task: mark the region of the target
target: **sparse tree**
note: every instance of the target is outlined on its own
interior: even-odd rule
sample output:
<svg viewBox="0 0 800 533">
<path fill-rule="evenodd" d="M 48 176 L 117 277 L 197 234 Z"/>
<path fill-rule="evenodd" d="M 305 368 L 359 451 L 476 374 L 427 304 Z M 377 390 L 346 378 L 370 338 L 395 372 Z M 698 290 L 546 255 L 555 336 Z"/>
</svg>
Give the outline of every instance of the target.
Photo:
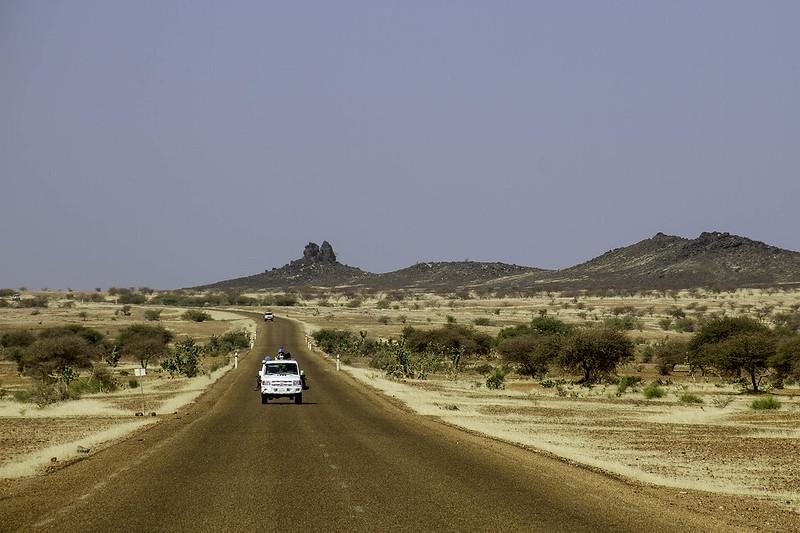
<svg viewBox="0 0 800 533">
<path fill-rule="evenodd" d="M 749 317 L 724 317 L 706 322 L 694 335 L 689 342 L 687 357 L 687 361 L 692 371 L 698 368 L 704 373 L 706 367 L 721 364 L 727 368 L 728 364 L 719 359 L 720 353 L 714 346 L 736 336 L 753 333 L 757 334 L 768 333 L 769 329 L 763 324 Z"/>
<path fill-rule="evenodd" d="M 515 365 L 520 374 L 535 377 L 546 374 L 551 363 L 557 358 L 565 339 L 563 335 L 552 334 L 548 335 L 528 334 L 529 335 L 514 336 L 506 338 L 499 343 L 497 349 L 506 364 Z"/>
<path fill-rule="evenodd" d="M 655 347 L 653 355 L 659 371 L 660 375 L 669 375 L 674 369 L 675 365 L 681 364 L 686 362 L 688 347 L 688 343 L 683 340 L 674 339 L 670 340 L 666 340 Z"/>
<path fill-rule="evenodd" d="M 99 353 L 96 346 L 91 345 L 85 338 L 73 333 L 64 333 L 60 335 L 40 337 L 26 349 L 19 363 L 19 368 L 22 373 L 47 384 L 58 382 L 66 386 L 77 376 L 76 370 L 91 368 Z"/>
<path fill-rule="evenodd" d="M 172 334 L 161 326 L 153 326 L 140 324 L 136 324 L 124 329 L 118 334 L 116 342 L 121 354 L 124 356 L 133 358 L 141 362 L 142 368 L 146 368 L 149 363 L 162 357 L 167 352 L 167 344 L 172 340 Z"/>
<path fill-rule="evenodd" d="M 713 362 L 715 367 L 726 373 L 739 376 L 743 370 L 750 378 L 753 392 L 760 392 L 758 387 L 762 377 L 766 374 L 770 360 L 775 354 L 775 338 L 769 331 L 743 333 L 729 337 L 719 342 L 707 346 L 707 352 Z"/>
<path fill-rule="evenodd" d="M 559 357 L 559 361 L 562 367 L 569 371 L 578 372 L 582 375 L 581 383 L 591 383 L 597 380 L 601 375 L 615 372 L 618 365 L 633 358 L 633 343 L 625 334 L 617 330 L 601 329 L 583 329 L 576 331 L 567 337 Z"/>
<path fill-rule="evenodd" d="M 777 343 L 775 355 L 771 358 L 769 364 L 776 372 L 778 384 L 782 385 L 784 379 L 789 378 L 800 379 L 800 335 L 796 334 L 791 336 L 783 338 Z"/>
</svg>

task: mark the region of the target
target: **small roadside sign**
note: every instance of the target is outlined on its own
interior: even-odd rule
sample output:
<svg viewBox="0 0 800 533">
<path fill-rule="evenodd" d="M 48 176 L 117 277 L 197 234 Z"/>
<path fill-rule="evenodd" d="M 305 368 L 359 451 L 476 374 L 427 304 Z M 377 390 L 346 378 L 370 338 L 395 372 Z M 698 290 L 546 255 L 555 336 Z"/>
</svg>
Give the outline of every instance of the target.
<svg viewBox="0 0 800 533">
<path fill-rule="evenodd" d="M 144 368 L 136 368 L 134 371 L 135 376 L 145 376 L 146 374 L 146 369 Z"/>
</svg>

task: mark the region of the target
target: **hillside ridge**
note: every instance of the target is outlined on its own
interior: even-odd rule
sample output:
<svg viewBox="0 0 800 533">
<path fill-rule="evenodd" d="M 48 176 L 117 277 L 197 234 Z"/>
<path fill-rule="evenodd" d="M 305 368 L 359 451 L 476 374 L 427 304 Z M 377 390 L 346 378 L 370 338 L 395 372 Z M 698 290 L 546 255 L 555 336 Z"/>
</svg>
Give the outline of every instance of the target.
<svg viewBox="0 0 800 533">
<path fill-rule="evenodd" d="M 305 287 L 328 288 L 359 287 L 379 290 L 402 289 L 434 290 L 449 289 L 529 289 L 552 290 L 605 288 L 638 290 L 646 289 L 717 288 L 758 287 L 800 284 L 800 252 L 786 250 L 744 237 L 724 232 L 704 232 L 694 239 L 660 233 L 628 246 L 613 249 L 595 258 L 568 268 L 553 270 L 495 262 L 456 261 L 420 262 L 408 267 L 382 274 L 371 273 L 339 262 L 332 246 L 325 240 L 321 246 L 311 242 L 305 246 L 302 257 L 278 268 L 273 268 L 262 273 L 223 281 L 199 287 L 209 289 L 281 289 Z"/>
</svg>

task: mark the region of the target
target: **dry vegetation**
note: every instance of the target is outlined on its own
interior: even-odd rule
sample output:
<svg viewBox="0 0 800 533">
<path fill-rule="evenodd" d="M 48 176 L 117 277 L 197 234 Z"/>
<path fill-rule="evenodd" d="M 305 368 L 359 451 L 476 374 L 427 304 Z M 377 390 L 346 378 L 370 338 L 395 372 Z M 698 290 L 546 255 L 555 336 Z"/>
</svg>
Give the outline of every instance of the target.
<svg viewBox="0 0 800 533">
<path fill-rule="evenodd" d="M 33 378 L 18 374 L 16 362 L 0 359 L 0 477 L 14 477 L 33 474 L 56 463 L 64 463 L 80 455 L 79 448 L 92 451 L 108 445 L 139 427 L 157 420 L 151 413 L 158 415 L 172 412 L 195 397 L 227 369 L 225 356 L 202 358 L 201 375 L 192 379 L 181 376 L 172 377 L 152 363 L 146 376 L 134 376 L 134 369 L 139 366 L 139 361 L 123 358 L 111 372 L 120 389 L 110 393 L 83 394 L 80 400 L 61 402 L 41 407 L 31 403 L 16 401 L 20 394 L 33 384 Z M 172 332 L 176 342 L 190 337 L 202 342 L 235 330 L 255 331 L 254 323 L 235 314 L 219 311 L 209 311 L 213 319 L 201 322 L 188 321 L 181 318 L 185 309 L 158 307 L 162 310 L 158 322 L 145 321 L 146 307 L 132 306 L 123 312 L 120 304 L 75 301 L 53 293 L 45 293 L 51 302 L 43 308 L 0 307 L 0 333 L 24 329 L 36 334 L 49 328 L 78 324 L 92 328 L 111 338 L 132 324 L 155 323 Z"/>
<path fill-rule="evenodd" d="M 781 404 L 778 410 L 752 410 L 753 396 L 728 377 L 693 374 L 680 365 L 671 375 L 661 376 L 652 362 L 645 362 L 648 347 L 668 337 L 689 339 L 697 325 L 708 319 L 725 316 L 750 316 L 771 325 L 797 313 L 800 300 L 799 291 L 739 290 L 734 292 L 672 291 L 629 295 L 543 294 L 530 298 L 461 297 L 424 294 L 399 299 L 383 293 L 360 298 L 359 307 L 347 307 L 353 298 L 328 298 L 305 307 L 288 308 L 283 312 L 305 323 L 309 334 L 322 328 L 340 328 L 384 338 L 400 335 L 404 326 L 440 327 L 448 323 L 466 324 L 494 335 L 504 327 L 526 323 L 543 312 L 571 323 L 596 323 L 629 318 L 634 326 L 627 333 L 636 343 L 636 360 L 620 368 L 617 374 L 634 378 L 627 388 L 608 381 L 585 387 L 574 383 L 576 376 L 563 375 L 557 370 L 538 380 L 509 374 L 502 390 L 488 390 L 485 375 L 466 370 L 457 375 L 433 375 L 424 380 L 393 380 L 355 358 L 344 368 L 356 377 L 402 401 L 421 414 L 439 417 L 447 422 L 522 445 L 622 477 L 673 488 L 678 491 L 699 490 L 765 499 L 790 513 L 800 512 L 800 468 L 795 461 L 800 452 L 800 390 L 796 382 L 786 382 L 784 389 L 768 391 Z M 645 388 L 658 379 L 663 396 L 647 398 Z M 676 310 L 682 310 L 684 332 L 675 327 Z M 501 363 L 494 354 L 484 362 L 497 365 Z"/>
<path fill-rule="evenodd" d="M 771 325 L 796 315 L 800 304 L 800 291 L 742 289 L 734 292 L 664 291 L 640 293 L 543 293 L 530 297 L 462 292 L 446 294 L 350 291 L 335 293 L 311 292 L 292 295 L 298 305 L 271 308 L 277 315 L 302 321 L 309 335 L 322 328 L 339 328 L 381 339 L 399 336 L 406 325 L 426 329 L 456 322 L 496 336 L 502 328 L 527 323 L 543 313 L 572 324 L 628 320 L 627 333 L 636 346 L 636 360 L 620 368 L 618 374 L 635 377 L 627 388 L 608 381 L 584 387 L 573 383 L 576 377 L 554 371 L 543 378 L 532 379 L 509 373 L 501 390 L 488 390 L 485 374 L 469 368 L 501 364 L 495 353 L 453 375 L 431 375 L 427 380 L 392 380 L 359 360 L 345 361 L 348 372 L 425 414 L 440 417 L 444 421 L 630 479 L 674 488 L 679 494 L 699 490 L 760 498 L 790 513 L 800 512 L 800 467 L 795 463 L 800 450 L 800 387 L 788 380 L 783 389 L 769 391 L 781 403 L 778 410 L 755 410 L 750 407 L 754 397 L 728 378 L 712 375 L 691 375 L 680 365 L 670 376 L 659 376 L 654 364 L 646 360 L 647 348 L 665 338 L 688 338 L 701 321 L 724 316 L 750 316 Z M 129 423 L 131 411 L 140 409 L 140 389 L 78 401 L 90 407 L 80 416 L 82 431 L 69 416 L 79 414 L 74 406 L 54 406 L 43 410 L 4 399 L 0 434 L 16 436 L 0 443 L 6 454 L 0 457 L 0 468 L 22 461 L 22 453 L 49 455 L 48 447 L 62 442 L 78 443 L 87 431 L 103 431 L 116 424 Z M 120 315 L 118 304 L 78 304 L 68 309 L 0 309 L 0 331 L 23 327 L 35 329 L 76 321 L 112 334 L 126 324 L 142 320 L 147 307 L 133 307 L 131 316 Z M 176 333 L 204 339 L 239 326 L 230 315 L 219 314 L 210 322 L 192 323 L 180 319 L 182 309 L 164 309 L 160 322 Z M 147 411 L 171 409 L 175 398 L 186 386 L 203 387 L 203 378 L 171 380 L 156 374 L 146 377 Z M 0 366 L 0 386 L 10 392 L 26 384 L 7 361 Z M 647 385 L 660 378 L 662 397 L 645 395 Z M 44 433 L 45 420 L 53 420 L 60 439 Z M 264 292 L 247 296 L 263 302 Z"/>
</svg>

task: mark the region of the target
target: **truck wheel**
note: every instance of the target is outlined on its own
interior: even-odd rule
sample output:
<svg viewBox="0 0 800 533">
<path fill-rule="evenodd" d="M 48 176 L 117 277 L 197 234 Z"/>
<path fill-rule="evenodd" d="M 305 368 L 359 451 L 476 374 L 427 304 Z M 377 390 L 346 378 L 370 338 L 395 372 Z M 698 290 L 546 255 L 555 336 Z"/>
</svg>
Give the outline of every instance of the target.
<svg viewBox="0 0 800 533">
<path fill-rule="evenodd" d="M 268 397 L 266 394 L 262 394 L 261 397 L 261 403 L 263 404 L 267 404 L 268 402 Z"/>
<path fill-rule="evenodd" d="M 294 403 L 297 404 L 302 404 L 302 393 L 298 394 L 296 394 L 294 398 Z"/>
</svg>

